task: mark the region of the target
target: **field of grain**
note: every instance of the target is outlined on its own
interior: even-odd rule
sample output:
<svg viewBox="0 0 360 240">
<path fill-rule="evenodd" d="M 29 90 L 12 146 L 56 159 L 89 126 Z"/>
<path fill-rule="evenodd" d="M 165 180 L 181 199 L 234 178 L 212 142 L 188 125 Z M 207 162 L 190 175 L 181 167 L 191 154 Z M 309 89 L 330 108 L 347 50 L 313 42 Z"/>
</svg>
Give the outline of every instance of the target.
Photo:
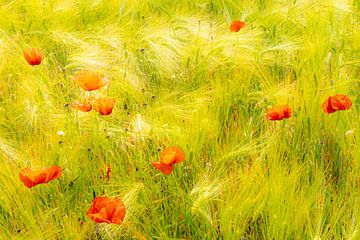
<svg viewBox="0 0 360 240">
<path fill-rule="evenodd" d="M 360 0 L 73 0 L 0 0 L 0 239 L 52 240 L 171 239 L 315 239 L 360 239 Z M 94 199 L 110 199 L 114 205 L 96 220 L 90 212 Z M 92 88 L 82 82 L 89 80 Z"/>
</svg>

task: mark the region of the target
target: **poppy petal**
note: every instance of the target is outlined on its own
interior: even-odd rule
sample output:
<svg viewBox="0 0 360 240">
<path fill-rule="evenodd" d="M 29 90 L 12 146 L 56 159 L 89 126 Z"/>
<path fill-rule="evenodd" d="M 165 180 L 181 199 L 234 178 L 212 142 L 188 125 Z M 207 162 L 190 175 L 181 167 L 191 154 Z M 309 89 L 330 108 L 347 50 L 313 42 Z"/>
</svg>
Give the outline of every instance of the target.
<svg viewBox="0 0 360 240">
<path fill-rule="evenodd" d="M 47 183 L 52 180 L 58 179 L 61 175 L 62 173 L 62 169 L 57 166 L 53 166 L 47 169 L 36 170 L 32 170 L 29 168 L 25 168 L 21 170 L 20 169 L 19 176 L 20 180 L 23 182 L 26 187 L 31 188 L 39 184 Z"/>
<path fill-rule="evenodd" d="M 43 57 L 42 53 L 40 49 L 30 48 L 27 49 L 23 51 L 23 55 L 25 59 L 28 63 L 30 65 L 39 65 L 41 62 Z"/>
<path fill-rule="evenodd" d="M 92 105 L 90 104 L 83 104 L 76 102 L 74 104 L 73 102 L 73 107 L 76 111 L 77 110 L 84 112 L 88 112 L 92 110 Z"/>
<path fill-rule="evenodd" d="M 123 220 L 125 216 L 125 206 L 122 206 L 115 208 L 115 210 L 112 215 L 112 223 L 117 224 L 122 224 Z"/>
<path fill-rule="evenodd" d="M 48 182 L 52 180 L 58 179 L 61 175 L 62 173 L 62 169 L 58 166 L 53 166 L 48 169 L 47 168 L 46 175 L 46 182 Z"/>
<path fill-rule="evenodd" d="M 160 162 L 167 165 L 176 163 L 176 156 L 177 152 L 176 148 L 172 147 L 168 148 L 167 148 L 161 153 L 160 158 Z"/>
<path fill-rule="evenodd" d="M 114 105 L 115 105 L 115 100 L 111 98 L 103 98 L 99 97 L 101 98 L 90 98 L 88 99 L 91 103 L 93 107 L 94 110 L 98 112 L 102 115 L 109 115 L 112 113 Z"/>
<path fill-rule="evenodd" d="M 175 146 L 171 147 L 166 148 L 161 154 L 160 157 L 160 162 L 166 164 L 173 164 L 181 162 L 185 159 L 185 154 L 179 147 Z"/>
<path fill-rule="evenodd" d="M 351 108 L 352 104 L 351 100 L 345 95 L 341 94 L 337 94 L 331 98 L 331 104 L 333 109 L 338 110 L 347 110 Z"/>
<path fill-rule="evenodd" d="M 157 162 L 152 162 L 152 166 L 159 170 L 164 174 L 167 175 L 171 174 L 171 173 L 173 169 L 172 165 L 168 164 L 161 163 Z"/>
<path fill-rule="evenodd" d="M 125 216 L 126 210 L 124 205 L 122 201 L 118 198 L 117 197 L 113 199 L 106 197 L 95 197 L 97 198 L 93 199 L 92 203 L 86 214 L 86 216 L 93 220 L 94 222 L 101 223 L 107 223 L 120 224 L 122 223 Z"/>
<path fill-rule="evenodd" d="M 84 71 L 80 71 L 82 72 L 78 72 L 74 77 L 75 83 L 85 90 L 86 91 L 91 91 L 96 90 L 108 84 L 108 79 L 101 74 L 96 72 Z"/>
<path fill-rule="evenodd" d="M 336 112 L 336 110 L 332 108 L 331 99 L 333 97 L 329 97 L 325 102 L 323 102 L 321 106 L 323 110 L 326 114 L 330 114 L 331 113 Z"/>
<path fill-rule="evenodd" d="M 235 20 L 231 22 L 230 29 L 231 32 L 237 32 L 245 26 L 245 22 L 243 22 L 239 20 Z"/>
<path fill-rule="evenodd" d="M 336 94 L 336 95 L 328 97 L 322 104 L 321 107 L 323 111 L 327 114 L 333 113 L 337 111 L 345 110 L 349 110 L 351 108 L 352 104 L 350 98 L 343 94 Z"/>
<path fill-rule="evenodd" d="M 292 114 L 292 110 L 289 106 L 285 105 L 281 105 L 283 106 L 278 106 L 267 110 L 267 112 L 266 116 L 267 120 L 280 120 L 290 118 Z"/>
</svg>

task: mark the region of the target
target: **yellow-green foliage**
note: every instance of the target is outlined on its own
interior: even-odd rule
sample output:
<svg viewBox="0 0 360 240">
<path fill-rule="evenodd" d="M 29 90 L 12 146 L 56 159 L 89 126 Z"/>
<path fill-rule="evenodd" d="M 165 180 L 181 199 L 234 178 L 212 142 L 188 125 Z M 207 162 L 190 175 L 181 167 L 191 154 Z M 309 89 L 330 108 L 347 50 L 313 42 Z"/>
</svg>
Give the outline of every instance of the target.
<svg viewBox="0 0 360 240">
<path fill-rule="evenodd" d="M 360 239 L 360 124 L 359 100 L 360 80 L 360 1 L 354 0 L 90 0 L 0 0 L 0 239 L 260 239 Z M 109 85 L 93 93 L 114 98 L 116 102 L 113 114 L 103 117 L 96 112 L 84 113 L 63 106 L 90 95 L 74 84 L 72 75 L 79 70 L 96 70 L 106 75 L 110 81 Z M 85 216 L 93 196 L 118 196 L 124 201 L 127 211 L 123 225 L 96 224 Z M 64 169 L 61 179 L 29 189 L 19 181 L 18 171 L 25 167 L 41 168 L 57 164 Z M 186 161 L 176 165 L 171 175 L 165 176 L 150 164 L 159 158 L 159 151 L 172 144 L 179 146 L 186 152 Z M 328 97 L 337 93 L 347 94 L 354 104 L 350 110 L 325 115 L 319 106 Z M 267 108 L 280 104 L 289 104 L 294 111 L 292 118 L 279 122 L 266 121 L 265 116 Z M 44 54 L 42 65 L 31 67 L 24 60 L 22 51 L 29 47 L 41 48 Z M 246 26 L 237 33 L 229 31 L 230 22 L 236 19 L 246 21 Z M 108 163 L 112 167 L 110 182 L 103 179 L 101 171 Z M 66 135 L 57 135 L 62 130 Z"/>
</svg>

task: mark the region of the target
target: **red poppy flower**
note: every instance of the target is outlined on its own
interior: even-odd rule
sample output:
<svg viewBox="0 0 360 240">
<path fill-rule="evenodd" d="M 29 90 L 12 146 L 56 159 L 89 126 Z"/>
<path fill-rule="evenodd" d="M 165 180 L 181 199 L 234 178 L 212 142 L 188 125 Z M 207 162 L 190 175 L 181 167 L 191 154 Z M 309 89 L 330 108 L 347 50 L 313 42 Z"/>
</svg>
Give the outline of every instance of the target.
<svg viewBox="0 0 360 240">
<path fill-rule="evenodd" d="M 32 170 L 29 168 L 27 168 L 20 170 L 19 175 L 20 179 L 24 184 L 26 187 L 31 188 L 39 184 L 46 183 L 47 183 L 52 180 L 58 179 L 61 175 L 62 173 L 62 169 L 58 166 L 53 166 L 47 169 L 36 170 Z"/>
<path fill-rule="evenodd" d="M 74 77 L 75 83 L 77 84 L 86 91 L 91 91 L 96 90 L 108 84 L 108 79 L 101 74 L 96 72 L 82 71 L 80 72 L 78 72 Z"/>
<path fill-rule="evenodd" d="M 39 65 L 41 62 L 43 57 L 42 53 L 40 49 L 30 48 L 23 51 L 23 55 L 25 59 L 28 63 L 28 64 L 33 65 Z"/>
<path fill-rule="evenodd" d="M 285 105 L 281 105 L 283 106 L 278 106 L 267 110 L 266 118 L 269 120 L 281 120 L 285 118 L 290 118 L 292 114 L 292 110 L 289 106 Z"/>
<path fill-rule="evenodd" d="M 351 108 L 352 104 L 351 100 L 345 95 L 341 94 L 337 94 L 334 96 L 328 97 L 328 98 L 321 106 L 324 112 L 327 114 L 333 113 L 337 111 L 343 110 L 347 110 Z"/>
<path fill-rule="evenodd" d="M 92 105 L 88 103 L 89 104 L 84 104 L 78 103 L 77 100 L 74 104 L 73 102 L 73 105 L 72 105 L 75 110 L 78 110 L 84 112 L 88 112 L 92 110 Z"/>
<path fill-rule="evenodd" d="M 231 32 L 237 32 L 245 26 L 245 22 L 243 22 L 239 20 L 235 20 L 231 22 L 230 29 Z"/>
<path fill-rule="evenodd" d="M 92 203 L 86 214 L 86 216 L 90 218 L 92 220 L 97 223 L 103 223 L 122 224 L 123 220 L 125 216 L 126 209 L 123 203 L 120 199 L 116 197 L 112 199 L 107 197 L 95 197 L 97 198 L 93 199 Z"/>
<path fill-rule="evenodd" d="M 112 112 L 115 102 L 115 100 L 111 98 L 96 98 L 90 97 L 88 99 L 92 105 L 94 110 L 98 112 L 102 115 L 110 115 Z"/>
<path fill-rule="evenodd" d="M 160 162 L 154 162 L 153 161 L 152 166 L 156 168 L 165 174 L 168 175 L 172 172 L 173 167 L 172 166 L 173 164 L 182 162 L 185 158 L 185 153 L 178 147 L 174 146 L 172 147 L 167 148 L 161 153 L 160 158 Z"/>
</svg>

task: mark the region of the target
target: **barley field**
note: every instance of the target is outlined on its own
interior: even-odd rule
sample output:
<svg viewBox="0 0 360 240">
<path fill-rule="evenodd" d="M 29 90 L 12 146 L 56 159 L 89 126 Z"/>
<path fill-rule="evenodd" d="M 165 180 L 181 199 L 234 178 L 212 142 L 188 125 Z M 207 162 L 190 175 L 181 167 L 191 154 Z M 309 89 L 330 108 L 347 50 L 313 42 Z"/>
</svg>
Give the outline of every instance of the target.
<svg viewBox="0 0 360 240">
<path fill-rule="evenodd" d="M 171 239 L 310 239 L 319 240 L 360 238 L 360 0 L 0 0 L 0 239 L 50 240 Z"/>
</svg>

